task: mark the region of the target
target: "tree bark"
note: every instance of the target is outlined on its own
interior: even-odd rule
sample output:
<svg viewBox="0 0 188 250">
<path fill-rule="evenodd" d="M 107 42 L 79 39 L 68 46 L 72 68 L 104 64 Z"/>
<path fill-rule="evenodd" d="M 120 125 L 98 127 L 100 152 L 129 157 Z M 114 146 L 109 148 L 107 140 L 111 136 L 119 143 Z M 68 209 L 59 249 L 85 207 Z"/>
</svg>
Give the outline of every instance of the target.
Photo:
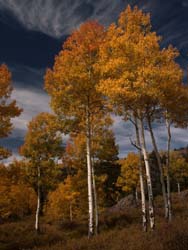
<svg viewBox="0 0 188 250">
<path fill-rule="evenodd" d="M 139 200 L 138 196 L 138 192 L 136 187 L 135 190 L 135 196 L 136 204 L 138 204 L 138 200 Z"/>
<path fill-rule="evenodd" d="M 171 193 L 170 176 L 170 153 L 171 137 L 171 131 L 170 126 L 171 124 L 167 117 L 166 118 L 166 125 L 168 137 L 167 142 L 167 157 L 166 168 L 167 172 L 166 170 L 167 180 L 167 195 L 168 209 L 169 207 L 168 213 L 169 211 L 168 218 L 170 222 L 172 219 L 172 208 L 171 197 Z"/>
<path fill-rule="evenodd" d="M 90 117 L 89 110 L 87 107 L 86 112 L 86 143 L 87 161 L 87 166 L 88 184 L 88 201 L 89 217 L 88 234 L 89 239 L 94 233 L 94 226 L 93 221 L 94 217 L 93 200 L 93 196 L 92 179 L 92 172 L 91 155 L 91 140 L 90 123 Z"/>
<path fill-rule="evenodd" d="M 178 189 L 178 195 L 180 195 L 181 191 L 180 184 L 178 181 L 177 185 Z"/>
<path fill-rule="evenodd" d="M 140 136 L 138 126 L 138 122 L 136 117 L 134 117 L 134 122 L 136 134 L 136 142 L 139 153 L 139 159 L 140 157 L 139 166 L 139 175 L 140 183 L 141 197 L 142 215 L 142 227 L 144 232 L 148 231 L 147 230 L 147 221 L 146 204 L 145 193 L 144 184 L 143 173 L 142 160 L 142 156 L 140 140 Z"/>
<path fill-rule="evenodd" d="M 35 229 L 38 233 L 40 231 L 39 218 L 40 214 L 41 200 L 41 195 L 40 191 L 41 193 L 40 186 L 40 178 L 41 174 L 40 171 L 40 167 L 41 166 L 37 165 L 37 205 L 36 214 L 35 218 L 36 216 L 35 223 Z"/>
<path fill-rule="evenodd" d="M 97 236 L 98 232 L 98 211 L 97 196 L 96 186 L 95 177 L 94 164 L 94 160 L 92 166 L 92 176 L 93 192 L 94 203 L 95 215 L 95 233 Z"/>
<path fill-rule="evenodd" d="M 155 155 L 156 157 L 159 170 L 160 174 L 160 179 L 162 190 L 162 192 L 164 204 L 165 218 L 168 219 L 169 213 L 169 211 L 167 197 L 166 187 L 164 177 L 164 173 L 162 165 L 160 156 L 156 142 L 152 127 L 151 122 L 151 121 L 150 117 L 147 117 L 147 120 L 150 133 L 151 137 L 154 150 Z"/>
<path fill-rule="evenodd" d="M 143 123 L 143 119 L 141 118 L 139 119 L 140 123 L 140 136 L 142 152 L 144 157 L 145 167 L 146 173 L 147 187 L 148 191 L 149 207 L 149 216 L 150 226 L 152 230 L 155 228 L 155 217 L 154 213 L 153 196 L 152 182 L 151 178 L 150 167 L 149 162 L 148 155 L 146 147 L 145 137 Z"/>
</svg>

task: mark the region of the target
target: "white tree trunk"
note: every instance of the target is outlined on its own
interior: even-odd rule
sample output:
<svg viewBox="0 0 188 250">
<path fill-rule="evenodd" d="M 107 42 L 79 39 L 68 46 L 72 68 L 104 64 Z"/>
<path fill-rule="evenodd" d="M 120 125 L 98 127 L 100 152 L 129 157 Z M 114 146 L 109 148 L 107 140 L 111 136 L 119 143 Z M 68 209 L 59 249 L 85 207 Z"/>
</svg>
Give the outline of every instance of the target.
<svg viewBox="0 0 188 250">
<path fill-rule="evenodd" d="M 167 180 L 167 195 L 168 209 L 169 207 L 168 213 L 169 211 L 168 218 L 170 222 L 172 219 L 172 208 L 171 197 L 171 193 L 170 176 L 170 153 L 171 137 L 171 131 L 170 126 L 171 124 L 167 117 L 166 118 L 166 125 L 168 137 L 167 142 L 167 160 L 166 164 L 167 172 L 166 170 Z"/>
<path fill-rule="evenodd" d="M 92 175 L 93 191 L 94 200 L 95 216 L 95 233 L 97 236 L 98 232 L 98 211 L 97 196 L 96 186 L 95 177 L 94 164 L 94 160 L 92 166 Z"/>
<path fill-rule="evenodd" d="M 147 232 L 147 221 L 146 204 L 145 194 L 144 183 L 143 173 L 142 160 L 142 156 L 140 140 L 140 136 L 138 126 L 138 122 L 136 117 L 134 117 L 134 122 L 136 134 L 136 143 L 138 148 L 140 161 L 139 162 L 139 176 L 140 182 L 141 198 L 142 214 L 142 223 L 143 231 Z"/>
<path fill-rule="evenodd" d="M 90 118 L 89 111 L 87 108 L 86 113 L 86 145 L 87 161 L 87 165 L 88 183 L 88 200 L 89 218 L 88 233 L 88 237 L 91 237 L 94 233 L 94 228 L 93 221 L 94 217 L 93 200 L 92 176 L 92 172 L 91 155 L 91 141 L 90 124 Z"/>
<path fill-rule="evenodd" d="M 38 233 L 40 229 L 39 226 L 39 218 L 40 212 L 41 200 L 40 185 L 40 168 L 38 164 L 37 167 L 37 205 L 36 214 L 35 218 L 36 216 L 35 223 L 35 229 Z"/>
<path fill-rule="evenodd" d="M 139 200 L 138 196 L 138 192 L 136 187 L 135 190 L 135 196 L 136 204 L 138 204 L 138 200 Z"/>
<path fill-rule="evenodd" d="M 180 184 L 179 182 L 177 183 L 178 189 L 178 193 L 180 196 L 181 191 Z"/>
<path fill-rule="evenodd" d="M 150 167 L 149 162 L 148 155 L 146 147 L 145 137 L 143 123 L 143 119 L 140 118 L 140 133 L 141 145 L 142 151 L 144 158 L 146 174 L 147 186 L 148 191 L 149 205 L 149 214 L 150 226 L 152 230 L 154 229 L 155 225 L 155 217 L 154 213 L 153 198 L 152 182 L 151 178 Z"/>
<path fill-rule="evenodd" d="M 160 174 L 160 179 L 162 190 L 162 192 L 164 204 L 165 218 L 168 219 L 169 213 L 169 211 L 167 197 L 166 187 L 164 177 L 164 173 L 162 165 L 160 156 L 156 142 L 152 127 L 150 117 L 147 117 L 147 120 L 150 133 L 151 137 L 154 150 L 155 155 L 156 157 L 159 170 Z"/>
</svg>

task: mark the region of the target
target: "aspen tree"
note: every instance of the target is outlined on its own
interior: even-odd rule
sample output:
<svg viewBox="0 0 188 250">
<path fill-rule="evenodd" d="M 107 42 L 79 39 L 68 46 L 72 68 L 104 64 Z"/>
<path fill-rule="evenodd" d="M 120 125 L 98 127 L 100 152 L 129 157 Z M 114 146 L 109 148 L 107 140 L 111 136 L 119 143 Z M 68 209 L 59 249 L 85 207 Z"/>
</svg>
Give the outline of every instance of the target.
<svg viewBox="0 0 188 250">
<path fill-rule="evenodd" d="M 140 135 L 138 125 L 138 120 L 136 116 L 133 116 L 133 124 L 135 128 L 136 138 L 136 144 L 135 146 L 137 147 L 139 155 L 139 171 L 140 187 L 141 197 L 142 215 L 142 227 L 144 232 L 148 231 L 147 230 L 147 219 L 146 202 L 145 194 L 144 181 L 144 173 L 142 163 L 142 155 L 140 139 Z"/>
<path fill-rule="evenodd" d="M 134 113 L 140 124 L 138 127 L 140 131 L 141 144 L 142 152 L 144 156 L 145 165 L 147 176 L 147 183 L 149 199 L 150 223 L 151 228 L 154 229 L 154 214 L 153 201 L 152 184 L 150 172 L 150 168 L 148 160 L 145 142 L 145 138 L 143 128 L 143 121 L 145 113 L 145 106 L 148 99 L 148 93 L 145 91 L 148 90 L 149 83 L 146 83 L 143 78 L 143 72 L 145 70 L 145 64 L 146 54 L 150 53 L 158 44 L 159 39 L 154 32 L 151 32 L 151 26 L 149 14 L 145 14 L 136 7 L 132 10 L 129 5 L 126 10 L 121 13 L 117 24 L 112 24 L 107 31 L 105 42 L 100 49 L 100 56 L 101 62 L 96 67 L 101 73 L 101 80 L 98 89 L 108 96 L 114 106 L 120 106 L 121 113 L 125 118 L 128 112 L 130 113 Z M 145 223 L 145 218 L 143 218 L 143 226 Z"/>
<path fill-rule="evenodd" d="M 51 98 L 51 105 L 56 114 L 61 118 L 70 122 L 75 121 L 77 131 L 83 132 L 86 138 L 86 153 L 88 177 L 88 201 L 89 217 L 88 238 L 94 234 L 94 223 L 93 225 L 94 215 L 92 175 L 91 152 L 91 141 L 92 143 L 91 129 L 92 117 L 103 110 L 103 99 L 101 94 L 96 89 L 96 85 L 99 80 L 99 75 L 94 70 L 94 65 L 97 63 L 99 55 L 99 45 L 102 43 L 104 35 L 104 28 L 96 22 L 91 21 L 84 24 L 70 36 L 64 44 L 63 49 L 56 58 L 54 66 L 52 70 L 48 70 L 45 77 L 45 87 Z"/>
<path fill-rule="evenodd" d="M 39 220 L 41 208 L 41 194 L 43 186 L 49 186 L 55 174 L 55 165 L 54 158 L 58 159 L 61 155 L 63 150 L 62 147 L 62 139 L 59 133 L 58 134 L 59 128 L 55 116 L 51 114 L 46 113 L 42 113 L 33 118 L 29 124 L 28 129 L 23 146 L 20 149 L 20 153 L 26 158 L 28 166 L 27 169 L 29 178 L 32 178 L 31 182 L 36 189 L 37 199 L 37 203 L 35 223 L 35 230 L 40 232 L 40 224 Z"/>
<path fill-rule="evenodd" d="M 167 132 L 167 140 L 166 163 L 165 165 L 166 169 L 167 193 L 168 209 L 168 220 L 171 221 L 172 219 L 172 215 L 171 192 L 170 174 L 171 170 L 170 156 L 171 144 L 171 127 L 173 124 L 180 127 L 186 127 L 187 125 L 187 97 L 188 97 L 187 92 L 187 88 L 182 86 L 182 80 L 183 76 L 182 71 L 177 64 L 174 63 L 174 59 L 178 56 L 178 51 L 173 51 L 176 53 L 171 53 L 169 59 L 170 59 L 167 63 L 169 69 L 169 65 L 172 69 L 167 72 L 171 72 L 171 76 L 166 73 L 167 79 L 165 85 L 158 88 L 158 95 L 160 99 L 160 106 L 162 110 L 162 115 L 165 121 L 166 128 Z"/>
<path fill-rule="evenodd" d="M 11 96 L 13 89 L 12 83 L 11 74 L 8 68 L 5 64 L 1 64 L 3 65 L 0 65 L 0 138 L 3 138 L 8 136 L 11 132 L 13 128 L 12 124 L 11 119 L 20 115 L 22 111 L 17 105 L 16 101 L 15 100 L 11 100 Z M 2 147 L 0 147 L 0 159 L 2 159 L 6 158 L 10 156 L 10 152 L 6 149 Z"/>
<path fill-rule="evenodd" d="M 77 202 L 78 204 L 78 199 L 80 199 L 80 193 L 77 191 L 75 191 L 76 186 L 72 186 L 76 183 L 73 183 L 73 178 L 69 175 L 64 181 L 64 182 L 59 184 L 56 190 L 53 191 L 49 193 L 46 211 L 47 216 L 52 219 L 56 219 L 60 220 L 65 219 L 69 219 L 71 223 L 72 222 L 78 214 L 78 209 Z"/>
<path fill-rule="evenodd" d="M 117 181 L 117 185 L 121 187 L 123 191 L 128 192 L 132 192 L 136 199 L 136 197 L 135 193 L 138 188 L 139 176 L 139 156 L 134 153 L 129 153 L 125 159 L 118 160 L 121 166 L 121 172 L 119 177 Z"/>
<path fill-rule="evenodd" d="M 171 177 L 175 180 L 177 184 L 177 189 L 179 195 L 181 191 L 181 185 L 186 178 L 188 178 L 188 164 L 185 158 L 178 152 L 177 152 L 173 151 L 175 152 L 170 152 L 171 163 L 170 172 Z"/>
<path fill-rule="evenodd" d="M 166 191 L 163 169 L 157 145 L 153 131 L 152 123 L 159 114 L 159 110 L 165 108 L 165 103 L 172 103 L 174 97 L 167 94 L 170 87 L 174 89 L 181 84 L 182 72 L 178 64 L 175 63 L 175 59 L 178 55 L 178 51 L 171 46 L 167 48 L 161 49 L 160 44 L 161 38 L 156 35 L 156 33 L 151 31 L 150 15 L 145 14 L 136 7 L 132 10 L 129 5 L 128 8 L 121 14 L 117 25 L 113 24 L 109 27 L 105 44 L 101 48 L 101 62 L 100 69 L 102 77 L 99 88 L 103 92 L 110 97 L 114 104 L 118 105 L 122 104 L 122 109 L 124 113 L 129 112 L 135 113 L 140 123 L 140 135 L 143 142 L 141 145 L 146 146 L 144 142 L 142 127 L 144 127 L 145 121 L 147 121 L 160 173 L 160 177 L 164 202 L 165 217 L 168 218 L 170 204 Z M 150 168 L 148 161 L 146 165 Z M 168 99 L 163 97 L 168 95 Z M 145 170 L 149 173 L 151 171 Z"/>
</svg>

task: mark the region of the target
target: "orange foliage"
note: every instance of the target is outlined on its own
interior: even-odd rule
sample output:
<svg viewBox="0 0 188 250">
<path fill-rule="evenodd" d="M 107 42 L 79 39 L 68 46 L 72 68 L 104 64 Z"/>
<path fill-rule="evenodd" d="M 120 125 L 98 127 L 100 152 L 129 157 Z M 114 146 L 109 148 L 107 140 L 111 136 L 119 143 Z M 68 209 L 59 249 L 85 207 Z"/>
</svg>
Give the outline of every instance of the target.
<svg viewBox="0 0 188 250">
<path fill-rule="evenodd" d="M 1 126 L 0 133 L 0 138 L 7 137 L 10 133 L 13 127 L 12 126 L 11 118 L 13 118 L 19 116 L 22 111 L 21 109 L 17 107 L 16 102 L 15 100 L 10 100 L 11 95 L 13 88 L 11 82 L 11 74 L 7 66 L 3 64 L 4 65 L 0 65 L 0 122 Z M 7 150 L 1 147 L 0 150 L 0 159 L 6 158 L 11 154 Z"/>
</svg>

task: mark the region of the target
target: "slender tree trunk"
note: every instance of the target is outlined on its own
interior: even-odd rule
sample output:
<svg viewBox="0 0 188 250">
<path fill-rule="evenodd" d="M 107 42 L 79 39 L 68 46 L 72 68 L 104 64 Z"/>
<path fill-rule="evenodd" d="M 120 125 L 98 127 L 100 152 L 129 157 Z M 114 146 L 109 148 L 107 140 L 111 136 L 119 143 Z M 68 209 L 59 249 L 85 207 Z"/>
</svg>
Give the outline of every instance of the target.
<svg viewBox="0 0 188 250">
<path fill-rule="evenodd" d="M 148 155 L 146 147 L 145 137 L 143 124 L 143 120 L 144 119 L 140 118 L 140 135 L 142 152 L 144 157 L 145 167 L 146 171 L 147 189 L 148 189 L 149 207 L 149 214 L 150 226 L 152 230 L 155 228 L 155 217 L 154 213 L 153 196 L 152 182 L 151 178 L 150 167 L 149 162 Z"/>
<path fill-rule="evenodd" d="M 143 173 L 142 160 L 142 156 L 140 140 L 140 136 L 138 126 L 138 122 L 136 117 L 134 117 L 134 122 L 136 134 L 136 143 L 138 148 L 139 154 L 139 159 L 140 157 L 139 164 L 139 175 L 140 183 L 141 197 L 142 215 L 142 223 L 143 231 L 147 232 L 147 219 L 146 204 L 145 193 L 144 182 Z"/>
<path fill-rule="evenodd" d="M 95 216 L 95 233 L 97 236 L 98 232 L 98 211 L 97 196 L 96 186 L 95 177 L 94 164 L 94 160 L 92 166 L 92 175 L 93 191 L 94 200 Z"/>
<path fill-rule="evenodd" d="M 152 141 L 153 146 L 155 155 L 157 160 L 158 167 L 160 172 L 160 179 L 162 190 L 162 192 L 164 204 L 165 218 L 168 219 L 169 213 L 168 203 L 167 196 L 166 187 L 164 177 L 164 173 L 162 165 L 160 156 L 156 142 L 152 127 L 150 117 L 147 117 L 147 120 Z"/>
<path fill-rule="evenodd" d="M 91 140 L 90 123 L 90 116 L 88 108 L 87 107 L 86 114 L 86 143 L 87 161 L 87 165 L 88 183 L 88 200 L 89 218 L 88 233 L 88 237 L 89 237 L 93 236 L 94 232 L 94 226 L 93 222 L 94 218 L 93 199 L 93 195 L 92 180 L 92 172 L 91 155 Z"/>
<path fill-rule="evenodd" d="M 166 168 L 167 172 L 166 170 L 167 180 L 167 198 L 169 211 L 169 215 L 168 216 L 170 222 L 172 219 L 172 208 L 171 197 L 171 193 L 170 176 L 170 153 L 171 137 L 171 131 L 170 126 L 171 124 L 167 117 L 166 118 L 166 125 L 168 137 L 167 142 L 167 157 Z"/>
<path fill-rule="evenodd" d="M 40 182 L 40 168 L 38 164 L 37 166 L 37 205 L 36 214 L 35 218 L 36 216 L 35 223 L 35 229 L 38 233 L 40 231 L 39 222 L 40 209 L 41 205 L 41 197 Z"/>
<path fill-rule="evenodd" d="M 139 199 L 138 198 L 138 192 L 136 187 L 135 190 L 135 196 L 136 202 L 137 204 Z"/>
<path fill-rule="evenodd" d="M 181 191 L 180 184 L 181 183 L 177 182 L 178 191 L 178 195 L 180 195 Z"/>
</svg>

